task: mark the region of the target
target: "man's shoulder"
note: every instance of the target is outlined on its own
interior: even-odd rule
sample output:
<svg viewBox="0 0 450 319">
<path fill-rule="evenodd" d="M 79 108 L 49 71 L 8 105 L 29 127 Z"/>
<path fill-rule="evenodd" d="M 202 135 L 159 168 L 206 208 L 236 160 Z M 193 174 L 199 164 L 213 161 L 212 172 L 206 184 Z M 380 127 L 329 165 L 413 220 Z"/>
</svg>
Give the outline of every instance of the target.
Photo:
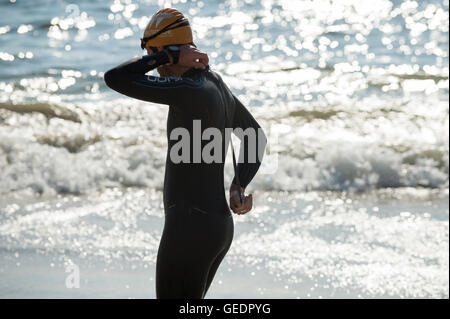
<svg viewBox="0 0 450 319">
<path fill-rule="evenodd" d="M 217 86 L 219 90 L 224 91 L 232 95 L 232 93 L 231 91 L 224 81 L 220 73 L 210 68 L 209 67 L 206 71 L 205 69 L 205 73 L 208 74 L 208 78 Z"/>
<path fill-rule="evenodd" d="M 205 69 L 205 73 L 209 74 L 217 81 L 219 81 L 223 83 L 222 77 L 221 76 L 217 71 L 213 70 L 208 66 L 206 70 Z"/>
</svg>

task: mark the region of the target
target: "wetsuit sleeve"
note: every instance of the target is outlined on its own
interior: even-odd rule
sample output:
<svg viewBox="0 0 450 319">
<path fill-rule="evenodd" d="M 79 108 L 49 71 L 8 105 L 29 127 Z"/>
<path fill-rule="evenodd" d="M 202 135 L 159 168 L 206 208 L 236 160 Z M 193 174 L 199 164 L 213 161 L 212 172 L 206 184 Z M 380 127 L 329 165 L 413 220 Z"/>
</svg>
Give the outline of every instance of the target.
<svg viewBox="0 0 450 319">
<path fill-rule="evenodd" d="M 239 177 L 240 187 L 246 188 L 256 174 L 261 164 L 265 148 L 267 143 L 267 139 L 261 127 L 250 113 L 237 98 L 233 95 L 235 103 L 235 109 L 233 121 L 233 130 L 235 133 L 240 131 L 235 128 L 241 128 L 244 134 L 235 134 L 241 139 L 239 158 L 237 168 Z M 237 185 L 236 177 L 235 177 L 232 182 Z M 250 132 L 256 132 L 253 138 Z"/>
<path fill-rule="evenodd" d="M 161 51 L 154 54 L 132 59 L 106 72 L 104 78 L 107 85 L 112 89 L 120 93 L 136 99 L 162 104 L 179 104 L 192 89 L 197 89 L 202 87 L 202 81 L 198 81 L 184 77 L 157 77 L 144 74 L 162 65 L 169 63 L 169 57 L 165 51 Z"/>
</svg>

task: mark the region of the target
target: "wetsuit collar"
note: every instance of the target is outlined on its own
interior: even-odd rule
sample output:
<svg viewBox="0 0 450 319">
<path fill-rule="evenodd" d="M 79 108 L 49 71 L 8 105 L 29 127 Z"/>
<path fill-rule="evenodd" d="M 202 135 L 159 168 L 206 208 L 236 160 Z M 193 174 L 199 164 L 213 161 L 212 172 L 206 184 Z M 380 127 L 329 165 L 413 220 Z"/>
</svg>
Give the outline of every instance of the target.
<svg viewBox="0 0 450 319">
<path fill-rule="evenodd" d="M 200 69 L 192 68 L 188 70 L 184 73 L 183 72 L 182 77 L 192 77 L 199 73 L 204 71 L 208 71 L 209 69 L 209 64 L 204 70 Z"/>
</svg>

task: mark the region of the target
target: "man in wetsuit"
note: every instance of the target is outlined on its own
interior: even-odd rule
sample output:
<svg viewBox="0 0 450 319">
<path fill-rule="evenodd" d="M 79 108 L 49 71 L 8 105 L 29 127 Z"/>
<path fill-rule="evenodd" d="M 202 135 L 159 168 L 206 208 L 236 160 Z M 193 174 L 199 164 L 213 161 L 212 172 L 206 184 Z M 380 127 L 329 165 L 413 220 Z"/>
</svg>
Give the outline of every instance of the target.
<svg viewBox="0 0 450 319">
<path fill-rule="evenodd" d="M 252 209 L 252 195 L 246 196 L 244 190 L 255 175 L 260 165 L 266 141 L 265 137 L 259 125 L 248 111 L 226 86 L 219 75 L 209 69 L 207 55 L 198 50 L 193 43 L 191 30 L 187 19 L 176 9 L 163 9 L 154 14 L 145 31 L 141 44 L 142 48 L 147 50 L 148 55 L 128 61 L 106 72 L 104 77 L 107 85 L 118 92 L 140 100 L 169 105 L 167 125 L 168 147 L 164 185 L 165 222 L 157 257 L 156 272 L 156 298 L 204 298 L 218 267 L 229 249 L 233 238 L 234 228 L 233 219 L 225 197 L 223 174 L 226 150 L 226 140 L 223 133 L 220 137 L 222 149 L 220 161 L 206 162 L 195 154 L 195 146 L 202 148 L 211 141 L 202 139 L 201 141 L 189 140 L 190 148 L 189 161 L 175 161 L 171 158 L 179 153 L 174 147 L 177 143 L 175 131 L 181 127 L 195 137 L 195 121 L 200 121 L 202 129 L 215 128 L 224 133 L 226 128 L 254 129 L 258 133 L 255 147 L 250 147 L 251 141 L 245 137 L 241 138 L 241 157 L 236 169 L 237 173 L 230 188 L 230 206 L 235 214 L 245 214 Z M 161 77 L 148 76 L 144 74 L 156 68 Z M 249 149 L 257 151 L 256 161 L 250 161 Z"/>
</svg>

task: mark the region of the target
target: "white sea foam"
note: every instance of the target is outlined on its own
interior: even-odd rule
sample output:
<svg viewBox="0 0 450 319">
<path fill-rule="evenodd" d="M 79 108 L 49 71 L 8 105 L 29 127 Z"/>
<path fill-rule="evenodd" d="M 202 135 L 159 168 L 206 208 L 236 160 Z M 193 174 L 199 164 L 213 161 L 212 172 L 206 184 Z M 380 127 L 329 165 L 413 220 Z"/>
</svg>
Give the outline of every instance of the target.
<svg viewBox="0 0 450 319">
<path fill-rule="evenodd" d="M 57 106 L 22 107 L 27 113 L 12 112 L 13 107 L 2 111 L 3 124 L 0 130 L 0 159 L 1 193 L 30 188 L 38 192 L 63 193 L 81 193 L 110 186 L 142 186 L 160 189 L 163 183 L 165 159 L 167 148 L 165 127 L 166 107 L 121 99 L 109 104 L 98 102 L 94 109 L 89 103 L 72 106 L 68 104 Z M 254 108 L 254 114 L 269 136 L 275 132 L 274 127 L 279 127 L 277 144 L 269 145 L 270 151 L 278 156 L 278 166 L 274 174 L 258 174 L 250 186 L 254 189 L 299 191 L 306 190 L 355 190 L 362 191 L 375 188 L 420 186 L 434 188 L 448 187 L 448 134 L 443 126 L 449 120 L 444 118 L 434 121 L 442 112 L 421 115 L 425 124 L 421 127 L 411 127 L 406 113 L 396 112 L 379 113 L 386 118 L 382 122 L 371 114 L 382 111 L 373 106 L 372 112 L 349 110 L 308 111 L 293 105 L 288 112 L 283 108 Z M 226 167 L 226 182 L 230 181 L 232 171 L 229 157 Z M 386 130 L 376 130 L 381 125 L 386 125 Z M 420 112 L 420 108 L 415 108 L 416 117 Z M 364 126 L 359 125 L 359 121 L 364 122 Z"/>
</svg>

